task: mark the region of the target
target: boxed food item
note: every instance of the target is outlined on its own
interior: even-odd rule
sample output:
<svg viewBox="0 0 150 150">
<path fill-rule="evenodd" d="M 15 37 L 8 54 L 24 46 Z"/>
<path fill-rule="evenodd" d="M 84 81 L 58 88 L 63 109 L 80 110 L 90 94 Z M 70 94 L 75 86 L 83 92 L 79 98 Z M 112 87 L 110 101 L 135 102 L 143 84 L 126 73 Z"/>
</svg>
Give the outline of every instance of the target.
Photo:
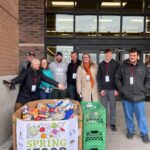
<svg viewBox="0 0 150 150">
<path fill-rule="evenodd" d="M 15 112 L 13 116 L 13 149 L 16 150 L 82 150 L 82 113 L 80 105 L 78 102 L 72 100 L 68 102 L 68 100 L 39 100 L 41 101 L 36 101 L 28 103 L 24 106 Z"/>
</svg>

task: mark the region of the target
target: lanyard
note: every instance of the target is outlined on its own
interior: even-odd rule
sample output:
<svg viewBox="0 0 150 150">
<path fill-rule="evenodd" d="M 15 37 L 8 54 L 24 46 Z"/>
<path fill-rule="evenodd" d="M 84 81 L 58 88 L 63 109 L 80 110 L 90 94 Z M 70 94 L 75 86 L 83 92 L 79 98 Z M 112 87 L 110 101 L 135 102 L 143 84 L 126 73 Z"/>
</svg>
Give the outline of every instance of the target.
<svg viewBox="0 0 150 150">
<path fill-rule="evenodd" d="M 130 64 L 130 75 L 133 76 L 134 76 L 136 66 L 131 66 Z"/>
<path fill-rule="evenodd" d="M 35 85 L 37 81 L 37 77 L 33 77 L 34 83 Z"/>
<path fill-rule="evenodd" d="M 108 74 L 108 63 L 105 62 L 106 74 L 107 76 Z"/>
</svg>

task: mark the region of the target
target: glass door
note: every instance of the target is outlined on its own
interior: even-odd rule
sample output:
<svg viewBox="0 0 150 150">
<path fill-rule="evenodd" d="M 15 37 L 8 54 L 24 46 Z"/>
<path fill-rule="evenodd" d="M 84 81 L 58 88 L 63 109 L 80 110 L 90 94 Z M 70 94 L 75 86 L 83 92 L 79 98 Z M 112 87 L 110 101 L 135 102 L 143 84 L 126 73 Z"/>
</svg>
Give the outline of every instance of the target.
<svg viewBox="0 0 150 150">
<path fill-rule="evenodd" d="M 82 57 L 83 53 L 89 53 L 92 60 L 96 63 L 98 63 L 98 47 L 89 45 L 84 46 L 86 45 L 77 45 L 76 44 L 75 49 L 77 52 L 80 60 L 82 60 Z"/>
</svg>

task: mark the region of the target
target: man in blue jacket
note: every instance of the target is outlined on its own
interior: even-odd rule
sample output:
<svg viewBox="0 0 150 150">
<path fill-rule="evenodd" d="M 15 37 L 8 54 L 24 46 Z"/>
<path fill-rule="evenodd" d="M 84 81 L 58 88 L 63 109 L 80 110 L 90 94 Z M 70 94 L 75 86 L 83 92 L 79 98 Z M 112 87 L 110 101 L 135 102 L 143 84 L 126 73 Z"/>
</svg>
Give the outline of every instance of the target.
<svg viewBox="0 0 150 150">
<path fill-rule="evenodd" d="M 135 114 L 142 139 L 144 143 L 149 143 L 148 129 L 147 120 L 145 112 L 145 108 L 144 104 L 146 93 L 147 92 L 149 91 L 150 87 L 150 71 L 144 64 L 139 61 L 139 55 L 137 49 L 134 48 L 129 51 L 129 59 L 124 61 L 123 63 L 117 72 L 116 76 L 116 80 L 117 86 L 120 92 L 120 96 L 122 101 L 124 113 L 125 115 L 125 119 L 127 130 L 127 138 L 131 140 L 134 136 L 135 132 L 134 122 L 134 118 L 133 116 L 135 112 Z"/>
</svg>

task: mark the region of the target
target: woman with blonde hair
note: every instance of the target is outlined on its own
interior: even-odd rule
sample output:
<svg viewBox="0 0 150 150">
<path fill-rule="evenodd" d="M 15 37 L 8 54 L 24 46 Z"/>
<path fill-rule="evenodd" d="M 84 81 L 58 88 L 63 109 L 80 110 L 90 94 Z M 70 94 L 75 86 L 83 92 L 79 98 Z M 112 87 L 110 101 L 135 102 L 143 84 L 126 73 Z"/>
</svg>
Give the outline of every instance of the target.
<svg viewBox="0 0 150 150">
<path fill-rule="evenodd" d="M 83 101 L 99 101 L 98 87 L 96 78 L 97 74 L 97 70 L 98 68 L 96 64 L 92 61 L 90 55 L 88 53 L 84 53 L 82 57 L 82 63 L 79 67 L 77 71 L 77 91 L 80 96 L 81 96 Z"/>
</svg>

